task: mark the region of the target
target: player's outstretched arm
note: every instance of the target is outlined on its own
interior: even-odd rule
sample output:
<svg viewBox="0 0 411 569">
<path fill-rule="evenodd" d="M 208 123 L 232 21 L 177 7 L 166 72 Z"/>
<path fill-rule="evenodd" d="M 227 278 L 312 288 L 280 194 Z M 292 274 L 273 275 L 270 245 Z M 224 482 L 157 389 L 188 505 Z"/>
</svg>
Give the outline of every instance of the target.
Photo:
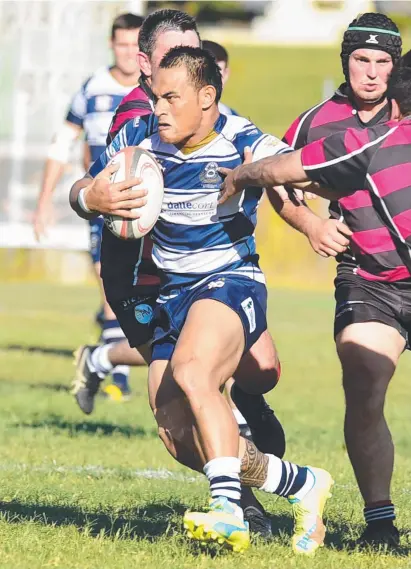
<svg viewBox="0 0 411 569">
<path fill-rule="evenodd" d="M 42 235 L 45 235 L 47 227 L 50 224 L 52 200 L 53 194 L 56 187 L 64 172 L 65 167 L 69 159 L 71 148 L 74 142 L 81 134 L 82 128 L 76 125 L 66 121 L 59 132 L 56 134 L 48 152 L 48 157 L 45 165 L 41 187 L 37 202 L 36 210 L 34 214 L 33 225 L 36 240 L 39 241 Z"/>
<path fill-rule="evenodd" d="M 78 215 L 84 219 L 91 219 L 101 214 L 113 215 L 117 215 L 127 219 L 136 219 L 140 216 L 137 210 L 146 204 L 146 200 L 147 190 L 143 188 L 133 189 L 136 186 L 140 185 L 142 181 L 140 178 L 135 178 L 116 183 L 111 183 L 111 175 L 117 171 L 119 167 L 119 163 L 109 163 L 94 179 L 88 175 L 76 182 L 72 187 L 70 193 L 70 204 L 72 208 Z"/>
<path fill-rule="evenodd" d="M 219 203 L 222 204 L 233 195 L 242 191 L 248 186 L 272 187 L 281 186 L 287 183 L 296 183 L 309 181 L 301 162 L 301 151 L 299 150 L 294 152 L 273 156 L 259 160 L 251 164 L 244 164 L 232 170 L 225 168 L 219 168 L 220 173 L 226 177 L 222 185 L 222 191 Z"/>
</svg>

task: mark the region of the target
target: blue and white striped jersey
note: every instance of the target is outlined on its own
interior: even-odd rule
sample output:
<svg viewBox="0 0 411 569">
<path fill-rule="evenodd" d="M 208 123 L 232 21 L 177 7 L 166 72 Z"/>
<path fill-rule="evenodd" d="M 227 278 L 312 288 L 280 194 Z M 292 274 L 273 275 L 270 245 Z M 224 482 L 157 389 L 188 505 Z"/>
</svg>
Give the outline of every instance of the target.
<svg viewBox="0 0 411 569">
<path fill-rule="evenodd" d="M 220 101 L 218 104 L 218 107 L 221 114 L 230 115 L 234 115 L 238 116 L 238 113 L 232 108 L 228 106 Z"/>
<path fill-rule="evenodd" d="M 221 114 L 214 127 L 214 137 L 208 142 L 188 154 L 186 149 L 180 150 L 173 145 L 162 142 L 157 131 L 157 121 L 153 114 L 128 122 L 118 134 L 111 144 L 90 169 L 90 176 L 95 177 L 118 151 L 127 146 L 139 146 L 153 153 L 163 168 L 165 189 L 162 211 L 151 235 L 154 244 L 153 258 L 160 272 L 162 283 L 162 293 L 185 286 L 194 286 L 205 279 L 218 275 L 231 274 L 242 275 L 261 282 L 265 282 L 264 276 L 259 268 L 254 235 L 258 206 L 263 190 L 257 187 L 248 188 L 222 205 L 217 204 L 222 178 L 218 172 L 220 166 L 233 168 L 243 163 L 245 147 L 250 147 L 253 153 L 254 160 L 290 151 L 290 147 L 275 137 L 263 133 L 247 119 L 237 116 Z"/>
<path fill-rule="evenodd" d="M 89 145 L 91 152 L 91 158 L 93 162 L 97 159 L 104 150 L 106 146 L 106 139 L 114 113 L 124 96 L 137 86 L 124 86 L 117 82 L 112 75 L 109 67 L 104 67 L 96 71 L 82 86 L 73 99 L 66 118 L 67 121 L 84 129 L 86 139 Z"/>
</svg>

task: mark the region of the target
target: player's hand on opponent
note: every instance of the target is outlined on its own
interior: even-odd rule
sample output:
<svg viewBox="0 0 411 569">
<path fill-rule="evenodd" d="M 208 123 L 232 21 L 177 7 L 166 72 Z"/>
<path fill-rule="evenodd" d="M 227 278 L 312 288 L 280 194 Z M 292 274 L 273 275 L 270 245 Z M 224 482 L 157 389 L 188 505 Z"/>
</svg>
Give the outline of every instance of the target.
<svg viewBox="0 0 411 569">
<path fill-rule="evenodd" d="M 235 194 L 240 192 L 245 188 L 241 187 L 237 187 L 235 181 L 235 174 L 239 167 L 232 170 L 226 168 L 220 167 L 218 169 L 219 173 L 225 177 L 224 181 L 221 187 L 221 191 L 220 196 L 218 203 L 220 205 L 224 203 L 231 197 Z M 245 147 L 244 152 L 244 159 L 243 164 L 248 164 L 252 162 L 252 153 L 250 147 Z"/>
<path fill-rule="evenodd" d="M 334 257 L 341 253 L 345 252 L 349 244 L 349 238 L 352 234 L 349 228 L 343 223 L 335 219 L 322 219 L 314 215 L 306 232 L 307 236 L 311 246 L 316 253 L 323 257 Z"/>
<path fill-rule="evenodd" d="M 148 192 L 145 188 L 134 189 L 135 186 L 139 186 L 142 182 L 142 178 L 134 178 L 120 182 L 115 183 L 111 183 L 111 176 L 119 169 L 119 163 L 109 163 L 93 180 L 85 189 L 84 196 L 85 203 L 90 210 L 103 214 L 117 215 L 127 219 L 135 219 L 139 218 L 139 213 L 135 210 L 144 206 L 147 202 L 145 197 Z"/>
</svg>

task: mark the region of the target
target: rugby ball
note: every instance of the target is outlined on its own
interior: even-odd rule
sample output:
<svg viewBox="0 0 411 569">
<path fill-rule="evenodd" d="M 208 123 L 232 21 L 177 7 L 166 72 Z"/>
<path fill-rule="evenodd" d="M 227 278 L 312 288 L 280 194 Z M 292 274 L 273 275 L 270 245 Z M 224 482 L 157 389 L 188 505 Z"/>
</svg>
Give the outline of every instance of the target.
<svg viewBox="0 0 411 569">
<path fill-rule="evenodd" d="M 107 227 L 118 238 L 129 240 L 138 239 L 146 235 L 153 227 L 160 215 L 164 193 L 164 184 L 163 175 L 160 167 L 152 154 L 142 148 L 134 146 L 130 146 L 123 149 L 112 158 L 111 163 L 119 163 L 119 168 L 111 177 L 111 183 L 121 182 L 133 178 L 142 178 L 141 186 L 134 186 L 134 189 L 144 188 L 149 192 L 146 197 L 147 202 L 144 206 L 136 210 L 141 216 L 137 219 L 126 219 L 122 217 L 113 215 L 105 215 L 104 220 Z"/>
</svg>

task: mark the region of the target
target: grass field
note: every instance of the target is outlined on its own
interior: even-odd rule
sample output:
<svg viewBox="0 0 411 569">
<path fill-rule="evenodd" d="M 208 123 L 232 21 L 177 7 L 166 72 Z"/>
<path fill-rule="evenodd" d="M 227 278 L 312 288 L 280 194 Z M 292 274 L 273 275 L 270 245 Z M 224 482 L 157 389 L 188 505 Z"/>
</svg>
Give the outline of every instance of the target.
<svg viewBox="0 0 411 569">
<path fill-rule="evenodd" d="M 210 548 L 203 551 L 182 535 L 181 516 L 186 507 L 203 507 L 207 498 L 207 486 L 203 479 L 173 462 L 157 439 L 154 422 L 148 408 L 145 385 L 146 369 L 134 370 L 132 378 L 134 397 L 128 404 L 120 405 L 101 400 L 94 415 L 87 418 L 78 410 L 67 390 L 73 371 L 70 354 L 77 344 L 92 339 L 95 333 L 91 321 L 96 302 L 95 290 L 90 287 L 60 287 L 41 284 L 0 284 L 0 567 L 26 569 L 49 567 L 77 569 L 182 568 L 233 569 L 316 568 L 327 569 L 411 567 L 409 532 L 410 482 L 411 475 L 409 390 L 410 360 L 406 354 L 391 389 L 387 410 L 396 443 L 396 469 L 393 492 L 404 546 L 399 556 L 369 555 L 351 551 L 347 545 L 362 529 L 362 506 L 344 448 L 341 430 L 343 408 L 338 366 L 331 337 L 333 303 L 329 295 L 273 290 L 270 296 L 270 326 L 281 354 L 284 372 L 281 384 L 269 398 L 287 429 L 287 457 L 298 462 L 325 466 L 331 471 L 336 481 L 333 499 L 329 502 L 327 547 L 312 560 L 293 558 L 288 544 L 291 530 L 290 508 L 284 500 L 260 495 L 272 518 L 275 537 L 271 544 L 255 543 L 242 557 Z"/>
</svg>

